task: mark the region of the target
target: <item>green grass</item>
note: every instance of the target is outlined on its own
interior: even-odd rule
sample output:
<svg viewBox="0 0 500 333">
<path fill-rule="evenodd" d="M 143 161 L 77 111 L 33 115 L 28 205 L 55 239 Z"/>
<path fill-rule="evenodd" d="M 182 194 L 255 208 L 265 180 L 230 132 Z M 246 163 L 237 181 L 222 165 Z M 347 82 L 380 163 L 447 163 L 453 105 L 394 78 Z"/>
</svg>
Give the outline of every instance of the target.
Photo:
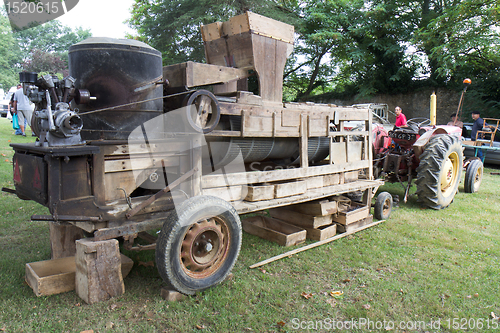
<svg viewBox="0 0 500 333">
<path fill-rule="evenodd" d="M 241 253 L 231 279 L 220 285 L 178 302 L 167 302 L 160 298 L 161 280 L 155 267 L 138 266 L 138 262 L 154 260 L 153 252 L 127 253 L 136 263 L 131 273 L 125 280 L 125 295 L 89 307 L 73 291 L 48 297 L 36 297 L 24 280 L 25 263 L 50 259 L 48 226 L 45 222 L 30 222 L 31 214 L 47 214 L 47 208 L 5 193 L 0 194 L 0 316 L 0 332 L 78 332 L 91 329 L 97 332 L 282 332 L 309 331 L 310 325 L 328 324 L 330 320 L 342 321 L 347 320 L 393 321 L 397 325 L 401 322 L 422 322 L 441 321 L 433 328 L 406 330 L 394 328 L 392 332 L 444 332 L 465 330 L 448 328 L 448 318 L 453 325 L 453 318 L 475 319 L 486 327 L 491 311 L 500 316 L 499 286 L 500 276 L 499 176 L 490 174 L 495 169 L 487 169 L 479 193 L 465 194 L 462 185 L 452 205 L 444 210 L 437 211 L 420 208 L 414 197 L 394 210 L 389 220 L 377 226 L 334 242 L 252 270 L 247 266 L 289 250 L 244 233 Z M 0 181 L 2 186 L 12 187 L 12 151 L 8 142 L 27 142 L 33 139 L 14 136 L 8 120 L 0 119 Z M 402 196 L 403 192 L 398 184 L 390 184 L 381 189 Z M 332 298 L 331 291 L 343 291 L 342 298 Z M 498 330 L 490 329 L 477 330 L 471 327 L 470 332 L 492 332 Z M 313 295 L 308 300 L 300 295 L 304 292 Z M 350 331 L 367 332 L 367 326 Z M 304 329 L 295 330 L 298 324 Z"/>
</svg>

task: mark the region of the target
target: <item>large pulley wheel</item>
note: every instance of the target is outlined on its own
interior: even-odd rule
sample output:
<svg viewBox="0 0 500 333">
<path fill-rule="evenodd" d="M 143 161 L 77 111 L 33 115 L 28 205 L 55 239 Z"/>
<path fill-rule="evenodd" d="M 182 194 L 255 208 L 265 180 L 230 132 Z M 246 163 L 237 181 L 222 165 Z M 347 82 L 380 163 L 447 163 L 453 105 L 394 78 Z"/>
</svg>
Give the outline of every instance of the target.
<svg viewBox="0 0 500 333">
<path fill-rule="evenodd" d="M 164 223 L 157 242 L 156 251 L 156 261 L 159 273 L 165 282 L 172 288 L 182 293 L 191 295 L 222 282 L 230 272 L 234 265 L 239 253 L 242 238 L 241 223 L 237 212 L 229 203 L 217 197 L 207 196 L 196 196 L 187 200 L 174 210 Z"/>
<path fill-rule="evenodd" d="M 417 169 L 417 193 L 419 201 L 424 205 L 433 209 L 441 209 L 446 207 L 451 204 L 457 191 L 463 168 L 463 160 L 462 149 L 457 137 L 444 134 L 431 137 L 420 158 L 420 163 Z"/>
<path fill-rule="evenodd" d="M 183 102 L 183 106 L 186 107 L 186 120 L 190 127 L 197 131 L 205 134 L 211 132 L 218 124 L 220 120 L 220 108 L 219 103 L 215 96 L 210 92 L 206 90 L 198 90 L 187 96 Z"/>
<path fill-rule="evenodd" d="M 470 162 L 467 167 L 465 175 L 464 188 L 466 193 L 474 193 L 478 191 L 482 180 L 483 172 L 483 164 L 480 159 L 475 159 Z"/>
</svg>

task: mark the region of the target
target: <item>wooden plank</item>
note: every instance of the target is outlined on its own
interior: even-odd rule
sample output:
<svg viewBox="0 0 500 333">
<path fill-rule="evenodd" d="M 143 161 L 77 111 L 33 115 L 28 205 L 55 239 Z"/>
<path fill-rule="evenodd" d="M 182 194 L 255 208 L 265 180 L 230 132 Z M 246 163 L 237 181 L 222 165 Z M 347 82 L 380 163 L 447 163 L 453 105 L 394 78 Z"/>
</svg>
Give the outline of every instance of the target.
<svg viewBox="0 0 500 333">
<path fill-rule="evenodd" d="M 347 161 L 346 143 L 344 142 L 334 142 L 331 144 L 331 148 L 334 154 L 330 154 L 330 158 L 333 162 L 335 164 L 345 164 Z"/>
<path fill-rule="evenodd" d="M 379 224 L 386 221 L 384 220 L 380 220 L 367 225 L 363 226 L 358 229 L 354 231 L 350 231 L 337 235 L 333 236 L 333 237 L 304 246 L 273 257 L 252 265 L 248 267 L 251 269 L 263 266 L 264 265 L 290 256 L 320 246 L 348 236 L 354 233 Z"/>
<path fill-rule="evenodd" d="M 331 224 L 333 225 L 322 226 L 318 228 L 305 228 L 305 229 L 307 233 L 306 238 L 309 239 L 318 241 L 322 241 L 331 237 L 335 236 L 337 228 L 337 224 Z"/>
<path fill-rule="evenodd" d="M 221 198 L 226 201 L 235 201 L 242 200 L 242 190 L 243 186 L 228 186 L 224 187 L 215 188 L 207 189 L 203 189 L 202 191 L 202 195 L 206 195 L 215 196 Z"/>
<path fill-rule="evenodd" d="M 316 189 L 310 189 L 305 193 L 300 195 L 263 201 L 253 202 L 241 201 L 233 203 L 233 207 L 241 214 L 259 211 L 266 209 L 268 209 L 306 202 L 332 196 L 332 195 L 337 194 L 349 193 L 355 191 L 362 191 L 383 185 L 383 181 L 379 180 L 357 180 L 359 181 L 346 184 L 342 184 Z"/>
<path fill-rule="evenodd" d="M 362 154 L 363 142 L 361 141 L 350 141 L 347 143 L 348 153 L 347 151 L 348 160 L 349 162 L 353 162 L 362 160 Z"/>
<path fill-rule="evenodd" d="M 250 75 L 247 69 L 229 67 L 211 64 L 206 64 L 189 61 L 184 63 L 171 65 L 163 67 L 163 78 L 169 80 L 169 87 L 181 87 L 186 86 L 189 88 L 201 86 L 226 83 L 249 77 Z"/>
<path fill-rule="evenodd" d="M 104 161 L 104 167 L 105 173 L 119 172 L 135 170 L 139 171 L 145 169 L 157 169 L 163 167 L 174 167 L 179 165 L 179 154 L 159 154 L 157 153 L 152 156 L 154 157 L 149 156 L 128 158 L 128 157 L 122 159 L 108 160 Z"/>
<path fill-rule="evenodd" d="M 347 225 L 341 224 L 337 224 L 337 231 L 340 233 L 350 233 L 348 234 L 354 233 L 358 231 L 363 230 L 371 226 L 378 224 L 377 222 L 373 222 L 373 215 L 369 215 L 369 216 L 363 219 L 357 221 L 353 223 Z"/>
<path fill-rule="evenodd" d="M 218 39 L 221 37 L 222 31 L 222 22 L 216 22 L 209 24 L 200 26 L 203 41 L 206 42 Z"/>
<path fill-rule="evenodd" d="M 286 169 L 278 170 L 242 173 L 236 173 L 228 174 L 223 176 L 219 175 L 209 175 L 203 176 L 202 183 L 204 188 L 208 188 L 225 186 L 226 184 L 239 185 L 287 180 L 301 178 L 323 175 L 331 174 L 368 168 L 371 163 L 370 161 L 363 160 L 347 164 L 348 163 L 342 163 L 331 165 L 326 165 L 304 168 Z"/>
<path fill-rule="evenodd" d="M 244 231 L 257 236 L 279 244 L 283 246 L 290 246 L 299 244 L 305 241 L 307 232 L 303 229 L 276 219 L 262 216 L 255 216 L 242 220 L 242 226 Z"/>
<path fill-rule="evenodd" d="M 116 239 L 95 242 L 91 238 L 76 240 L 76 255 L 75 260 L 76 264 L 75 287 L 77 293 L 86 303 L 91 304 L 98 302 L 107 300 L 112 297 L 122 295 L 125 291 L 121 269 L 121 263 L 118 242 Z"/>
<path fill-rule="evenodd" d="M 269 210 L 270 215 L 275 218 L 279 219 L 288 223 L 303 227 L 310 228 L 317 228 L 323 226 L 332 224 L 332 215 L 322 216 L 314 216 L 306 214 L 299 213 L 295 211 L 291 210 L 287 208 L 274 208 Z"/>
<path fill-rule="evenodd" d="M 332 174 L 328 175 L 324 175 L 323 178 L 323 182 L 324 186 L 329 186 L 336 185 L 340 184 L 340 175 L 338 174 Z"/>
<path fill-rule="evenodd" d="M 249 185 L 247 188 L 247 194 L 245 198 L 246 201 L 250 201 L 252 202 L 273 199 L 274 197 L 274 185 Z"/>
<path fill-rule="evenodd" d="M 338 211 L 337 215 L 333 217 L 333 221 L 340 224 L 346 225 L 351 224 L 367 217 L 370 211 L 370 207 L 366 205 L 359 204 L 355 202 L 351 202 L 351 208 L 347 211 Z"/>
<path fill-rule="evenodd" d="M 300 157 L 300 164 L 301 168 L 306 168 L 309 166 L 308 157 L 308 133 L 307 126 L 308 116 L 304 114 L 301 114 L 300 131 L 299 151 Z"/>
<path fill-rule="evenodd" d="M 337 201 L 331 200 L 333 201 L 327 200 L 321 200 L 317 201 L 288 206 L 289 209 L 300 213 L 307 214 L 313 216 L 324 216 L 331 215 L 337 213 L 338 207 Z"/>
<path fill-rule="evenodd" d="M 290 181 L 292 182 L 279 183 L 274 185 L 274 197 L 276 198 L 280 198 L 292 196 L 305 193 L 307 190 L 307 182 L 305 181 Z"/>
<path fill-rule="evenodd" d="M 344 175 L 344 181 L 345 183 L 357 181 L 359 176 L 359 171 L 351 171 L 349 172 L 345 172 Z"/>
<path fill-rule="evenodd" d="M 36 262 L 26 264 L 26 272 L 25 279 L 27 283 L 33 290 L 36 296 L 47 296 L 61 293 L 73 290 L 75 289 L 75 277 L 76 269 L 75 256 L 67 257 Z M 122 276 L 126 277 L 132 269 L 134 263 L 131 259 L 122 254 L 121 255 L 121 268 Z"/>
<path fill-rule="evenodd" d="M 324 176 L 318 176 L 314 177 L 310 177 L 305 179 L 305 180 L 307 184 L 307 189 L 318 188 L 320 188 L 324 186 Z"/>
</svg>

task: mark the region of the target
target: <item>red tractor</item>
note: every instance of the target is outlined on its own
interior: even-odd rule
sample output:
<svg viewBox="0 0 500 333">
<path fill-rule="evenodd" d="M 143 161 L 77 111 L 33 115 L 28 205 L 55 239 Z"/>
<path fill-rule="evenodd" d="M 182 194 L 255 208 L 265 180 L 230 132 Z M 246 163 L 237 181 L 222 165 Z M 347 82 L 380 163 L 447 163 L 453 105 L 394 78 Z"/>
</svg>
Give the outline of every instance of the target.
<svg viewBox="0 0 500 333">
<path fill-rule="evenodd" d="M 461 144 L 461 128 L 453 126 L 430 126 L 430 120 L 425 118 L 412 118 L 407 123 L 407 127 L 395 128 L 387 132 L 382 126 L 374 126 L 373 131 L 374 141 L 374 172 L 377 177 L 384 177 L 387 182 L 399 182 L 405 189 L 403 202 L 407 201 L 412 183 L 414 179 L 417 187 L 416 194 L 419 202 L 430 208 L 437 209 L 445 208 L 452 202 L 457 192 L 464 165 L 467 168 L 464 186 L 467 193 L 477 192 L 481 181 L 483 168 L 482 162 L 478 159 L 469 160 L 464 164 L 463 150 Z"/>
</svg>

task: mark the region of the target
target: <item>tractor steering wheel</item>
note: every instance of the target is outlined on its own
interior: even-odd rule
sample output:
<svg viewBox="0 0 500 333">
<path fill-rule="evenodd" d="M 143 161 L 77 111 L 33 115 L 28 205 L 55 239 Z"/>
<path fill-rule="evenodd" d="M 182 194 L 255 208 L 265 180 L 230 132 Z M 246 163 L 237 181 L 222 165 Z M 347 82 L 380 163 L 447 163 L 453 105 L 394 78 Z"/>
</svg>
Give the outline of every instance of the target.
<svg viewBox="0 0 500 333">
<path fill-rule="evenodd" d="M 409 127 L 416 126 L 419 128 L 423 126 L 429 126 L 431 123 L 430 119 L 421 117 L 423 118 L 412 118 L 407 121 L 407 126 Z"/>
</svg>

